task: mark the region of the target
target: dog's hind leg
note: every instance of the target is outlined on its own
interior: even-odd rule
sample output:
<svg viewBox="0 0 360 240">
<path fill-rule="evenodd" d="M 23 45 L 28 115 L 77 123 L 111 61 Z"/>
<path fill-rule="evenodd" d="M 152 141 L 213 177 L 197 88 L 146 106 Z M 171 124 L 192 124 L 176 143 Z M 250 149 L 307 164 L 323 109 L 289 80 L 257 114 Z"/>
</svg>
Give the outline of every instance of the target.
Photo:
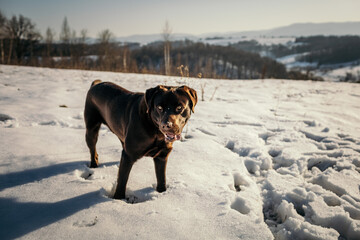
<svg viewBox="0 0 360 240">
<path fill-rule="evenodd" d="M 94 126 L 91 128 L 87 128 L 86 133 L 86 142 L 88 147 L 89 147 L 91 158 L 90 166 L 91 168 L 95 168 L 98 167 L 98 155 L 96 149 L 96 145 L 98 137 L 98 134 L 101 123 L 97 124 L 99 125 Z"/>
<path fill-rule="evenodd" d="M 96 149 L 96 145 L 98 138 L 98 134 L 102 121 L 101 122 L 101 117 L 97 111 L 93 110 L 92 111 L 90 106 L 85 106 L 84 116 L 86 128 L 86 142 L 88 147 L 90 151 L 91 158 L 90 167 L 94 168 L 98 167 L 98 155 Z"/>
</svg>

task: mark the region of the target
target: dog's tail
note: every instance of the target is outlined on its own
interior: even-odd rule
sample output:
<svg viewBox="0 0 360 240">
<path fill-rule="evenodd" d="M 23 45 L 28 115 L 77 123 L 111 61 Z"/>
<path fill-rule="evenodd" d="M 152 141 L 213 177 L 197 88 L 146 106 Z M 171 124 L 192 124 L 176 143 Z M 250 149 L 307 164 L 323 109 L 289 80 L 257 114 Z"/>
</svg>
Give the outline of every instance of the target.
<svg viewBox="0 0 360 240">
<path fill-rule="evenodd" d="M 98 80 L 94 80 L 91 85 L 91 87 L 92 87 L 102 82 L 100 79 L 96 79 Z"/>
</svg>

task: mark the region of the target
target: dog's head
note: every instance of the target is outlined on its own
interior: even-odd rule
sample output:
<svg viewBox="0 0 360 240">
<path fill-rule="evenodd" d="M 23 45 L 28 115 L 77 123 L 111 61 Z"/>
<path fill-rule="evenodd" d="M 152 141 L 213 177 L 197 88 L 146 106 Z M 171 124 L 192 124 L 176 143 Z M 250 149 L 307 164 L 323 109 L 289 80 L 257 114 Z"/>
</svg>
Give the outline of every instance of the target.
<svg viewBox="0 0 360 240">
<path fill-rule="evenodd" d="M 195 105 L 197 104 L 197 94 L 195 90 L 186 86 L 176 87 L 164 86 L 160 85 L 156 87 L 149 89 L 145 92 L 145 101 L 147 106 L 147 110 L 150 116 L 159 129 L 164 135 L 167 142 L 172 142 L 180 139 L 181 133 L 191 114 L 191 112 L 194 112 Z"/>
</svg>

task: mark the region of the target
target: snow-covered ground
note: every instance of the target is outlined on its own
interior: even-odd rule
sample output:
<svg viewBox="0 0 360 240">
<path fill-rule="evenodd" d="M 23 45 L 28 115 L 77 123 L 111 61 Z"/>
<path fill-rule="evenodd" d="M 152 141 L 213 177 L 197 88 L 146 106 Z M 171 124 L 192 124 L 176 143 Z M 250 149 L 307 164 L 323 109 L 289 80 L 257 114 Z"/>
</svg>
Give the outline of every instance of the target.
<svg viewBox="0 0 360 240">
<path fill-rule="evenodd" d="M 360 85 L 343 83 L 272 80 L 236 81 L 193 79 L 144 75 L 21 67 L 0 65 L 0 239 L 20 238 L 31 239 L 273 239 L 360 239 Z M 101 128 L 98 146 L 100 165 L 98 169 L 88 169 L 89 155 L 84 138 L 83 110 L 86 93 L 92 81 L 98 79 L 115 82 L 133 91 L 143 91 L 158 84 L 178 85 L 187 84 L 196 89 L 201 99 L 201 85 L 205 84 L 205 101 L 199 101 L 194 114 L 184 130 L 182 141 L 174 142 L 174 149 L 170 156 L 167 173 L 168 191 L 159 194 L 153 189 L 156 181 L 152 159 L 145 158 L 138 161 L 130 174 L 127 194 L 130 199 L 126 202 L 109 197 L 116 180 L 121 148 L 119 141 L 106 127 Z"/>
<path fill-rule="evenodd" d="M 208 44 L 214 45 L 227 46 L 230 44 L 235 44 L 239 42 L 246 41 L 250 41 L 254 40 L 258 42 L 261 46 L 262 45 L 268 46 L 281 44 L 284 45 L 296 42 L 295 41 L 295 37 L 282 37 L 260 36 L 256 36 L 236 35 L 232 35 L 230 34 L 227 36 L 215 38 L 203 38 L 197 41 L 199 41 Z"/>
<path fill-rule="evenodd" d="M 347 67 L 345 63 L 344 65 L 346 66 L 339 66 L 332 69 L 330 65 L 330 69 L 326 69 L 326 66 L 324 67 L 325 69 L 320 69 L 316 71 L 316 75 L 320 76 L 329 81 L 343 81 L 348 77 L 352 78 L 352 80 L 356 80 L 360 81 L 360 67 L 359 63 L 350 63 Z"/>
<path fill-rule="evenodd" d="M 360 80 L 360 66 L 358 61 L 347 63 L 338 64 L 330 65 L 323 65 L 319 67 L 317 63 L 301 62 L 298 61 L 298 58 L 309 53 L 301 53 L 299 54 L 294 54 L 275 59 L 286 66 L 288 70 L 295 69 L 303 69 L 304 71 L 307 69 L 313 69 L 312 73 L 316 76 L 322 77 L 325 81 L 337 82 L 346 80 L 346 77 L 351 77 L 353 81 L 356 80 Z"/>
<path fill-rule="evenodd" d="M 317 63 L 301 62 L 298 61 L 298 58 L 302 56 L 309 54 L 307 53 L 302 53 L 298 54 L 294 54 L 275 59 L 277 61 L 285 65 L 288 70 L 290 70 L 294 68 L 297 69 L 315 68 L 317 67 Z"/>
</svg>

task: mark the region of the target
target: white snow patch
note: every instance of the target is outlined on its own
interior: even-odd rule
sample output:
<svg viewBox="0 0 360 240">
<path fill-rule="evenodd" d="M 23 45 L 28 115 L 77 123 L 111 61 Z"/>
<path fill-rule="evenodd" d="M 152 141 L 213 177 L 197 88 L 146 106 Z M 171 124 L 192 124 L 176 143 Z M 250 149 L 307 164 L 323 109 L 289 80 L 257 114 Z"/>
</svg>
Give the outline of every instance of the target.
<svg viewBox="0 0 360 240">
<path fill-rule="evenodd" d="M 0 239 L 47 239 L 52 238 L 87 239 L 250 239 L 360 239 L 360 197 L 359 193 L 360 177 L 360 130 L 359 99 L 360 85 L 341 83 L 290 81 L 279 80 L 233 81 L 168 77 L 153 75 L 145 75 L 7 66 L 0 65 L 0 213 L 0 224 L 5 231 L 0 231 Z M 159 84 L 178 85 L 188 84 L 200 92 L 200 84 L 206 81 L 205 101 L 199 101 L 195 111 L 184 131 L 182 140 L 175 143 L 168 163 L 167 176 L 168 191 L 161 193 L 155 192 L 156 179 L 152 160 L 148 158 L 141 159 L 134 165 L 128 184 L 127 201 L 112 200 L 122 148 L 118 140 L 105 126 L 100 129 L 98 147 L 100 167 L 96 169 L 89 169 L 89 155 L 84 138 L 83 110 L 86 93 L 94 79 L 114 82 L 132 91 L 144 91 Z M 215 87 L 217 93 L 210 102 Z"/>
</svg>

